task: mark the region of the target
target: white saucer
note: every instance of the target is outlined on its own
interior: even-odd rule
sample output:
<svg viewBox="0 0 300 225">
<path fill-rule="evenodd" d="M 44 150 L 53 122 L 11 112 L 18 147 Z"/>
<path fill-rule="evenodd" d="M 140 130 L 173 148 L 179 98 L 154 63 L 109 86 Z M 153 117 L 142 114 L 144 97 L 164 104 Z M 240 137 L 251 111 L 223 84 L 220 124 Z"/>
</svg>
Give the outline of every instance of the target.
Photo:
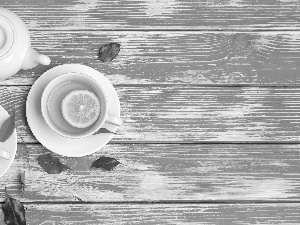
<svg viewBox="0 0 300 225">
<path fill-rule="evenodd" d="M 120 116 L 120 104 L 118 96 L 113 86 L 107 78 L 95 69 L 81 64 L 65 64 L 63 65 L 57 66 L 45 72 L 33 85 L 28 95 L 26 106 L 26 114 L 27 120 L 33 134 L 40 143 L 48 149 L 58 154 L 71 157 L 79 157 L 91 154 L 97 151 L 107 144 L 112 138 L 114 134 L 110 133 L 103 133 L 79 139 L 72 139 L 61 136 L 52 130 L 46 123 L 41 112 L 41 100 L 42 92 L 50 81 L 63 74 L 72 72 L 83 73 L 87 74 L 99 82 L 104 89 L 109 103 L 108 109 L 108 113 L 113 115 Z M 116 132 L 117 128 L 115 125 L 105 124 L 101 128 L 105 128 L 112 132 Z"/>
<path fill-rule="evenodd" d="M 10 167 L 15 157 L 15 156 L 17 149 L 17 137 L 16 128 L 10 138 L 3 143 L 0 143 L 1 148 L 6 151 L 10 153 L 12 157 L 8 160 L 0 158 L 0 177 L 2 177 L 7 171 Z M 2 125 L 4 121 L 8 118 L 9 118 L 9 115 L 5 109 L 0 105 L 0 125 Z"/>
</svg>

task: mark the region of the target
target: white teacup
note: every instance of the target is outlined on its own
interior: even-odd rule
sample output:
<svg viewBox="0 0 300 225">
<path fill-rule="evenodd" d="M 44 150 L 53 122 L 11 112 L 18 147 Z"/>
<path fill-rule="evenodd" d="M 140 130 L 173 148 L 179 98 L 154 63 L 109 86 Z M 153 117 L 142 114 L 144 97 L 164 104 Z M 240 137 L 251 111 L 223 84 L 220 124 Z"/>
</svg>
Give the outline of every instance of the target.
<svg viewBox="0 0 300 225">
<path fill-rule="evenodd" d="M 42 114 L 47 124 L 57 133 L 63 136 L 70 138 L 83 138 L 91 135 L 98 131 L 102 127 L 104 123 L 107 123 L 119 126 L 122 124 L 122 120 L 120 117 L 108 114 L 108 105 L 109 103 L 107 97 L 103 88 L 97 81 L 87 74 L 71 72 L 71 73 L 64 74 L 52 80 L 46 87 L 43 92 L 41 102 L 41 108 Z M 75 90 L 87 90 L 94 93 L 98 98 L 100 102 L 100 114 L 97 120 L 90 126 L 86 128 L 78 128 L 71 125 L 65 120 L 63 116 L 61 107 L 62 101 L 66 95 Z"/>
</svg>

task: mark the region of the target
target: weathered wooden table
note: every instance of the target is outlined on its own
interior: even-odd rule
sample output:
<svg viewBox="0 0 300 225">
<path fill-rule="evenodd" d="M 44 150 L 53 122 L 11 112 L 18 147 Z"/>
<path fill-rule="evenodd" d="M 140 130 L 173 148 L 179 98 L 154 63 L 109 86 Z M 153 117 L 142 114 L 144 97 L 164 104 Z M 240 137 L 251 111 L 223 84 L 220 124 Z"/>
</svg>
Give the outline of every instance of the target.
<svg viewBox="0 0 300 225">
<path fill-rule="evenodd" d="M 50 66 L 39 66 L 32 70 L 23 71 L 0 83 L 0 103 L 7 111 L 16 106 L 17 117 L 18 149 L 16 158 L 8 173 L 0 179 L 0 202 L 5 201 L 4 186 L 8 188 L 10 194 L 25 204 L 27 224 L 229 224 L 300 224 L 300 29 L 300 2 L 296 0 L 261 1 L 243 0 L 86 0 L 33 0 L 19 1 L 8 0 L 0 2 L 0 6 L 11 10 L 19 15 L 29 27 L 33 47 L 52 58 Z M 101 71 L 114 85 L 120 98 L 124 124 L 108 145 L 93 155 L 80 158 L 69 158 L 53 154 L 72 169 L 56 175 L 46 174 L 37 163 L 38 156 L 49 152 L 33 136 L 26 121 L 25 108 L 27 94 L 35 80 L 48 69 L 66 63 L 81 63 Z M 100 47 L 112 42 L 121 43 L 121 52 L 112 62 L 106 64 L 96 59 Z M 113 171 L 107 172 L 89 169 L 91 162 L 103 155 L 116 158 L 121 162 Z M 26 189 L 22 192 L 19 177 L 21 171 L 26 171 Z M 0 222 L 4 216 L 0 211 Z"/>
</svg>

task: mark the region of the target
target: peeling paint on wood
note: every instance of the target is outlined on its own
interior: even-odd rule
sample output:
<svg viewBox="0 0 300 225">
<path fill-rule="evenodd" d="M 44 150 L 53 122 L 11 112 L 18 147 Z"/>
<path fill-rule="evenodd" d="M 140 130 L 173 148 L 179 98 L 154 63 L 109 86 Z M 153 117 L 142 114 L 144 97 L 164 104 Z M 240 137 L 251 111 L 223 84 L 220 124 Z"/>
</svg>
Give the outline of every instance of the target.
<svg viewBox="0 0 300 225">
<path fill-rule="evenodd" d="M 34 144 L 26 144 L 30 156 L 28 161 L 26 157 L 26 150 L 23 144 L 19 144 L 16 159 L 8 173 L 0 181 L 0 202 L 4 196 L 4 185 L 8 188 L 9 192 L 22 201 L 75 201 L 79 198 L 83 201 L 135 201 L 178 200 L 199 201 L 212 200 L 216 201 L 225 200 L 233 201 L 246 200 L 300 200 L 299 184 L 300 170 L 299 164 L 300 156 L 299 145 L 255 145 L 221 144 L 197 145 L 175 144 L 159 144 L 109 145 L 92 155 L 79 158 L 56 156 L 71 169 L 60 174 L 48 174 L 38 165 L 37 158 L 42 155 L 50 152 L 42 146 Z M 117 158 L 121 163 L 112 171 L 108 172 L 89 169 L 94 160 L 104 155 Z M 26 167 L 26 187 L 25 192 L 21 192 L 21 184 L 17 181 L 19 174 L 14 171 L 24 170 Z"/>
<path fill-rule="evenodd" d="M 55 66 L 67 63 L 81 63 L 92 67 L 104 74 L 113 84 L 206 84 L 239 84 L 294 85 L 300 83 L 300 32 L 198 32 L 194 31 L 188 32 L 165 32 L 161 31 L 149 32 L 137 31 L 125 32 L 109 31 L 111 32 L 93 31 L 50 31 L 31 31 L 32 41 L 33 46 L 40 52 L 49 56 L 53 62 L 48 66 L 39 66 L 31 70 L 21 71 L 9 79 L 1 82 L 1 84 L 16 85 L 31 85 L 45 71 Z M 110 63 L 101 63 L 97 58 L 100 45 L 115 42 L 122 44 L 122 50 L 117 57 Z"/>
<path fill-rule="evenodd" d="M 55 0 L 47 2 L 47 7 L 44 2 L 33 0 L 29 0 L 25 2 L 5 1 L 0 5 L 15 12 L 26 22 L 30 29 L 74 30 L 91 29 L 160 29 L 168 30 L 179 29 L 218 29 L 222 28 L 233 29 L 235 28 L 254 29 L 295 29 L 299 28 L 299 9 L 300 5 L 299 1 L 279 1 L 267 0 L 263 1 L 241 0 L 204 0 L 200 1 L 180 0 L 118 0 L 110 1 L 78 0 L 74 1 L 68 0 Z"/>
<path fill-rule="evenodd" d="M 102 224 L 109 225 L 141 224 L 150 225 L 164 224 L 169 225 L 173 224 L 180 225 L 206 225 L 210 224 L 214 225 L 235 224 L 243 225 L 258 224 L 273 224 L 298 225 L 300 220 L 299 212 L 300 208 L 300 204 L 282 204 L 275 203 L 271 204 L 118 204 L 93 204 L 89 205 L 85 204 L 78 204 L 74 205 L 68 204 L 24 204 L 27 209 L 26 213 L 26 217 L 28 224 L 63 224 L 70 225 L 74 224 L 85 225 L 85 224 L 94 225 Z M 4 215 L 0 213 L 0 221 Z"/>
<path fill-rule="evenodd" d="M 18 137 L 28 143 L 28 155 L 24 145 L 19 144 L 16 159 L 7 174 L 0 179 L 0 187 L 7 186 L 12 195 L 25 202 L 28 224 L 222 224 L 299 224 L 299 204 L 290 202 L 299 200 L 299 151 L 300 123 L 299 118 L 300 48 L 299 12 L 300 2 L 295 0 L 262 1 L 242 0 L 207 0 L 199 1 L 177 0 L 126 0 L 122 1 L 66 0 L 39 1 L 31 0 L 24 2 L 8 0 L 1 3 L 1 7 L 7 8 L 17 13 L 29 27 L 33 47 L 52 58 L 52 64 L 48 66 L 39 66 L 32 70 L 21 71 L 9 79 L 0 82 L 0 103 L 7 111 L 15 106 Z M 109 145 L 93 155 L 80 158 L 61 157 L 62 162 L 72 169 L 60 174 L 47 175 L 35 161 L 39 154 L 50 153 L 35 140 L 26 122 L 25 103 L 30 86 L 46 70 L 65 63 L 81 63 L 92 67 L 103 73 L 117 88 L 120 99 L 124 123 L 112 140 L 116 144 Z M 105 64 L 96 61 L 99 45 L 116 42 L 122 44 L 122 51 L 113 62 Z M 109 173 L 89 170 L 92 161 L 104 155 L 118 158 L 121 164 Z M 215 200 L 214 204 L 185 204 L 183 200 L 194 201 Z M 174 204 L 148 204 L 148 200 L 171 200 Z M 26 172 L 26 190 L 22 191 L 20 171 Z M 269 203 L 248 204 L 252 201 L 262 200 Z M 181 143 L 199 141 L 204 143 L 190 145 Z M 132 200 L 142 201 L 139 204 L 127 204 Z M 93 204 L 77 204 L 82 201 L 93 201 Z M 217 204 L 222 200 L 235 204 Z M 105 204 L 105 201 L 119 201 L 114 204 Z M 4 197 L 2 188 L 0 188 L 0 199 Z M 244 144 L 225 144 L 232 141 Z M 219 146 L 211 142 L 223 142 Z M 160 142 L 167 142 L 170 144 L 156 144 Z M 0 211 L 0 221 L 4 220 Z M 56 201 L 73 201 L 63 203 Z M 253 142 L 265 143 L 259 145 Z"/>
<path fill-rule="evenodd" d="M 112 142 L 158 141 L 165 142 L 175 141 L 180 142 L 215 141 L 226 142 L 231 141 L 246 142 L 257 141 L 264 142 L 279 141 L 286 142 L 299 141 L 300 133 L 299 125 L 300 97 L 300 89 L 296 87 L 208 87 L 186 86 L 139 86 L 125 87 L 116 87 L 121 103 L 121 113 L 124 123 L 117 131 L 117 135 L 113 137 Z M 23 137 L 25 142 L 36 142 L 27 124 L 25 115 L 25 101 L 30 87 L 18 86 L 1 86 L 0 90 L 2 94 L 0 98 L 0 104 L 8 110 L 12 107 L 16 107 L 16 125 L 19 138 Z"/>
</svg>

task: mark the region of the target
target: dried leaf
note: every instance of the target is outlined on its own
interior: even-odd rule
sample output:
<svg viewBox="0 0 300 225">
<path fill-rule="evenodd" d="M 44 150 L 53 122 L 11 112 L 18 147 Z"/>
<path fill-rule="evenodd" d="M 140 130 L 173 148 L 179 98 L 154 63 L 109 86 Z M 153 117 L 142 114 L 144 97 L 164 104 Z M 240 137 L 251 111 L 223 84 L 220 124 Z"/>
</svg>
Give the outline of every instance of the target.
<svg viewBox="0 0 300 225">
<path fill-rule="evenodd" d="M 95 167 L 96 168 L 102 168 L 108 171 L 110 171 L 114 169 L 119 163 L 120 165 L 120 162 L 119 162 L 114 158 L 102 156 L 103 157 L 101 157 L 92 163 L 92 164 L 91 168 Z"/>
<path fill-rule="evenodd" d="M 49 174 L 59 174 L 63 171 L 71 169 L 66 165 L 61 163 L 58 158 L 57 158 L 53 156 L 49 153 L 48 154 L 42 155 L 37 158 L 38 163 L 43 169 L 43 170 Z"/>
<path fill-rule="evenodd" d="M 108 133 L 117 134 L 114 132 L 112 132 L 105 128 L 100 128 L 96 133 L 95 131 L 94 135 L 97 134 L 104 133 Z"/>
<path fill-rule="evenodd" d="M 25 210 L 23 204 L 19 201 L 9 196 L 5 187 L 6 197 L 6 199 L 4 204 L 3 204 L 2 208 L 4 215 L 4 220 L 7 225 L 26 225 L 25 212 Z"/>
<path fill-rule="evenodd" d="M 5 142 L 12 134 L 15 128 L 15 109 L 13 109 L 11 115 L 10 113 L 10 117 L 4 121 L 5 122 L 1 125 L 0 132 L 0 142 Z"/>
<path fill-rule="evenodd" d="M 111 62 L 118 54 L 120 50 L 120 47 L 121 45 L 117 43 L 111 43 L 103 46 L 99 49 L 99 53 L 98 58 L 103 62 Z"/>
</svg>

